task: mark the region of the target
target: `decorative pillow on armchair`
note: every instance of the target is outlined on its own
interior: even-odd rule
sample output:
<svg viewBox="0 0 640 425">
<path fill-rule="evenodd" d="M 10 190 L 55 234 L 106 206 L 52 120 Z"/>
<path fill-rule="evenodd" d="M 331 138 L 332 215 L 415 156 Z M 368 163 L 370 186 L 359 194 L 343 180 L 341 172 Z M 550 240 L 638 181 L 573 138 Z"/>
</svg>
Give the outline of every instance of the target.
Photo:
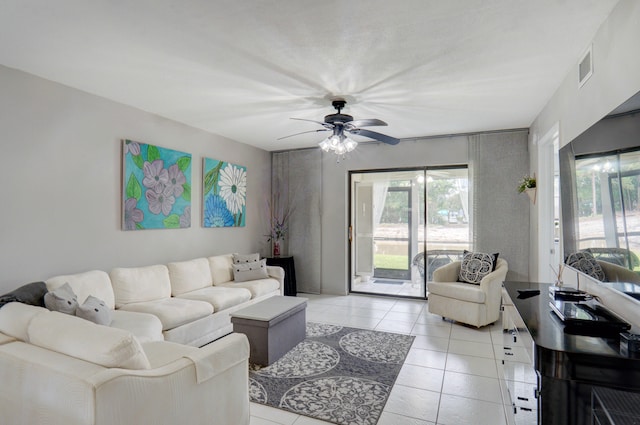
<svg viewBox="0 0 640 425">
<path fill-rule="evenodd" d="M 263 260 L 240 264 L 234 264 L 233 268 L 234 278 L 234 282 L 242 282 L 251 280 L 264 279 L 269 277 L 267 272 L 266 265 L 266 259 Z"/>
<path fill-rule="evenodd" d="M 603 269 L 590 252 L 582 251 L 578 251 L 567 256 L 565 263 L 570 266 L 600 281 L 605 281 L 605 274 Z"/>
<path fill-rule="evenodd" d="M 473 284 L 479 284 L 484 277 L 495 270 L 499 253 L 491 254 L 475 252 L 470 252 L 465 250 L 461 264 L 458 281 Z"/>
</svg>

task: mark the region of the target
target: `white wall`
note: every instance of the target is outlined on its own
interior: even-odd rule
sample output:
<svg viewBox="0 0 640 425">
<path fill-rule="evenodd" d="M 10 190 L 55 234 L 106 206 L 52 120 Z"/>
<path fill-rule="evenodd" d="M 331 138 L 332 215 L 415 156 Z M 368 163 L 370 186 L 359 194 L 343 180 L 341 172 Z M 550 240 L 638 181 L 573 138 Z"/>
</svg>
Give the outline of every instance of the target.
<svg viewBox="0 0 640 425">
<path fill-rule="evenodd" d="M 580 89 L 578 85 L 578 62 L 570 70 L 561 85 L 531 126 L 531 140 L 535 141 L 549 131 L 556 122 L 560 122 L 560 147 L 562 147 L 623 102 L 640 90 L 640 49 L 637 44 L 640 39 L 640 3 L 636 0 L 621 0 L 597 33 L 593 40 L 593 75 Z"/>
<path fill-rule="evenodd" d="M 580 89 L 578 85 L 578 62 L 572 67 L 558 89 L 530 127 L 530 170 L 536 170 L 538 166 L 537 148 L 536 143 L 543 136 L 557 123 L 560 130 L 560 147 L 565 145 L 640 90 L 640 49 L 637 44 L 640 39 L 640 0 L 621 0 L 596 34 L 592 43 L 593 75 Z M 530 273 L 533 280 L 537 277 L 538 227 L 538 211 L 532 208 L 531 217 L 531 243 L 530 250 L 532 257 Z M 588 45 L 584 45 L 585 53 Z"/>
<path fill-rule="evenodd" d="M 109 270 L 117 266 L 135 266 L 169 262 L 222 253 L 263 250 L 263 195 L 270 192 L 270 156 L 268 152 L 21 72 L 0 66 L 0 138 L 1 142 L 0 173 L 0 294 L 23 284 L 57 275 L 93 269 Z M 192 224 L 190 229 L 121 231 L 121 140 L 125 138 L 192 153 Z M 246 228 L 206 229 L 201 227 L 202 160 L 204 156 L 247 166 L 248 186 Z"/>
</svg>

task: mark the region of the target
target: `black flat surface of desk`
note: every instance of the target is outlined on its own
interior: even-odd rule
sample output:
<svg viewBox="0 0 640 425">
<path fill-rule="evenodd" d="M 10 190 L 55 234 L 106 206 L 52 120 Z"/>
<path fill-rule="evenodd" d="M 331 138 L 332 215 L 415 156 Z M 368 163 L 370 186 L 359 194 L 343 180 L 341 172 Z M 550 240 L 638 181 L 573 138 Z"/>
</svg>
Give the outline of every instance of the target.
<svg viewBox="0 0 640 425">
<path fill-rule="evenodd" d="M 551 309 L 549 305 L 550 298 L 548 289 L 551 284 L 523 282 L 504 282 L 505 288 L 534 341 L 534 366 L 540 378 L 540 397 L 539 402 L 540 424 L 590 424 L 591 404 L 591 391 L 594 386 L 613 388 L 625 391 L 640 392 L 640 359 L 624 355 L 620 349 L 619 338 L 608 338 L 568 334 L 563 323 Z M 522 299 L 518 298 L 518 290 L 539 289 L 540 295 Z"/>
<path fill-rule="evenodd" d="M 284 296 L 297 296 L 297 285 L 295 271 L 294 256 L 282 256 L 280 257 L 266 257 L 267 265 L 274 266 L 278 266 L 283 268 L 285 272 L 284 285 Z"/>
</svg>

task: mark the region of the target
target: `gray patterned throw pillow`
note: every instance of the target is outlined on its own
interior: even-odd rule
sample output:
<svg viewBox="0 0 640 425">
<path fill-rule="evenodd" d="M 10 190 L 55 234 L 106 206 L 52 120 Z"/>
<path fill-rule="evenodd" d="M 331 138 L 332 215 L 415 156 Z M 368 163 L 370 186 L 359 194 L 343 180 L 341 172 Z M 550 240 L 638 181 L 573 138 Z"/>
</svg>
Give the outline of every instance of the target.
<svg viewBox="0 0 640 425">
<path fill-rule="evenodd" d="M 578 251 L 567 256 L 565 263 L 581 272 L 586 274 L 600 281 L 605 281 L 605 274 L 603 269 L 590 252 L 583 251 Z"/>
<path fill-rule="evenodd" d="M 491 272 L 495 270 L 498 254 L 491 254 L 465 251 L 464 254 L 459 274 L 459 281 L 479 285 L 482 279 Z"/>
</svg>

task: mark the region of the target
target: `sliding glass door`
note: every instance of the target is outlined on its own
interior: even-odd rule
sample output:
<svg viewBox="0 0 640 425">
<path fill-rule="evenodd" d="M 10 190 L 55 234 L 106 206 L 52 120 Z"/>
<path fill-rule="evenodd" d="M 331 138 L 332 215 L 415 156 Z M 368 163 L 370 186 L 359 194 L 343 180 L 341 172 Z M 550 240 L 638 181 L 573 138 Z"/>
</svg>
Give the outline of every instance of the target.
<svg viewBox="0 0 640 425">
<path fill-rule="evenodd" d="M 350 212 L 350 291 L 355 292 L 425 298 L 428 290 L 427 284 L 436 268 L 460 257 L 463 250 L 469 248 L 470 233 L 469 224 L 468 172 L 466 167 L 440 167 L 415 169 L 350 172 L 351 193 Z"/>
</svg>

